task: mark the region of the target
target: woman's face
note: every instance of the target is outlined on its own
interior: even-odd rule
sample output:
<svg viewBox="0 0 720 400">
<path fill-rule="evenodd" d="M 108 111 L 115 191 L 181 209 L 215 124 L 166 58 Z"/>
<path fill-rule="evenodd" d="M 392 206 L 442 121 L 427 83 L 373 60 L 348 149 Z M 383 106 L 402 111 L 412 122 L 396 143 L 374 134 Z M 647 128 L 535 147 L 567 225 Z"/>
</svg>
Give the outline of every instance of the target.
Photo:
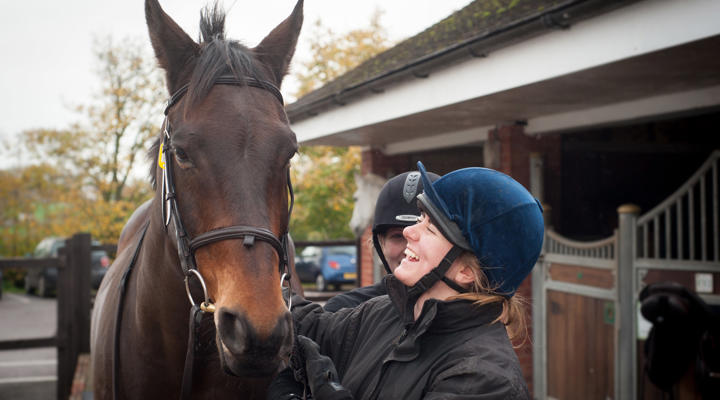
<svg viewBox="0 0 720 400">
<path fill-rule="evenodd" d="M 433 269 L 439 265 L 443 258 L 452 247 L 452 243 L 445 238 L 437 227 L 430 223 L 430 219 L 423 213 L 416 224 L 405 228 L 403 232 L 407 242 L 407 246 L 405 252 L 405 256 L 401 261 L 399 266 L 395 269 L 394 274 L 401 282 L 407 286 L 412 286 Z"/>
<path fill-rule="evenodd" d="M 400 226 L 390 228 L 384 233 L 386 234 L 380 236 L 379 241 L 385 258 L 391 270 L 394 271 L 398 266 L 403 258 L 407 242 L 403 234 L 404 227 Z"/>
</svg>

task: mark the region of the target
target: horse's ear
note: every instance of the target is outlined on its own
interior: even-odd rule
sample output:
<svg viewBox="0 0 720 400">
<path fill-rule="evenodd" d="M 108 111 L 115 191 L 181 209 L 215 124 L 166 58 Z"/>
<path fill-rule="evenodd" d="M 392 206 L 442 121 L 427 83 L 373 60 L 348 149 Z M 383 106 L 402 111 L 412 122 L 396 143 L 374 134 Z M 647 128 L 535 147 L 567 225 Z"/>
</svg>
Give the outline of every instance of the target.
<svg viewBox="0 0 720 400">
<path fill-rule="evenodd" d="M 268 34 L 254 50 L 257 56 L 272 72 L 275 83 L 280 86 L 283 78 L 286 74 L 291 60 L 294 53 L 303 20 L 303 0 L 298 0 L 292 14 Z"/>
<path fill-rule="evenodd" d="M 188 36 L 163 10 L 157 0 L 146 0 L 145 5 L 146 22 L 148 26 L 149 34 L 153 48 L 160 65 L 166 72 L 168 90 L 171 94 L 182 84 L 181 79 L 188 62 L 199 52 L 199 45 Z"/>
</svg>

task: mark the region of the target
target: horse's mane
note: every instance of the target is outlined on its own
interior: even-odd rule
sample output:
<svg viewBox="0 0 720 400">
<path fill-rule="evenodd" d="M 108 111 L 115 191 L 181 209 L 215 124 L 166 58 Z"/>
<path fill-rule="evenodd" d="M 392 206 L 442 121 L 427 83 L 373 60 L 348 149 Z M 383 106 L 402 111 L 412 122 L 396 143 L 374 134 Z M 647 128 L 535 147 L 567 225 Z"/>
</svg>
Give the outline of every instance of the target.
<svg viewBox="0 0 720 400">
<path fill-rule="evenodd" d="M 224 30 L 225 24 L 225 15 L 216 2 L 212 7 L 208 6 L 201 12 L 200 29 L 201 37 L 200 41 L 201 49 L 189 83 L 188 94 L 188 100 L 185 105 L 186 109 L 195 104 L 206 96 L 219 76 L 226 75 L 233 75 L 238 81 L 243 81 L 245 77 L 250 77 L 260 80 L 266 80 L 261 71 L 256 67 L 251 50 L 237 41 L 226 39 Z"/>
<path fill-rule="evenodd" d="M 236 40 L 225 39 L 225 12 L 221 9 L 216 1 L 212 6 L 208 6 L 201 12 L 200 25 L 200 50 L 194 61 L 195 65 L 188 86 L 183 112 L 187 112 L 189 108 L 196 104 L 207 96 L 218 77 L 225 75 L 233 75 L 238 81 L 243 82 L 247 76 L 262 81 L 267 80 L 264 73 L 256 66 L 251 50 Z M 149 150 L 148 157 L 151 161 L 149 174 L 152 187 L 156 187 L 155 169 L 161 136 L 159 136 Z"/>
</svg>

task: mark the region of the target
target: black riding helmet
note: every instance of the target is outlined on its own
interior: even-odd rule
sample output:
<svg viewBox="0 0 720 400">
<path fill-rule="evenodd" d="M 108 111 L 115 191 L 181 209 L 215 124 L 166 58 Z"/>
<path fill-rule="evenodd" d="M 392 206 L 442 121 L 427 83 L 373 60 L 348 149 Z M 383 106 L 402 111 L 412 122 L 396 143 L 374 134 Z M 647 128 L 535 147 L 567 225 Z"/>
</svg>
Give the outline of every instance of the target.
<svg viewBox="0 0 720 400">
<path fill-rule="evenodd" d="M 373 227 L 373 243 L 387 273 L 392 273 L 381 247 L 378 236 L 383 234 L 392 227 L 403 226 L 409 226 L 415 224 L 420 213 L 417 207 L 416 196 L 423 191 L 423 185 L 420 174 L 417 170 L 400 174 L 388 180 L 382 188 L 378 196 L 375 209 Z M 441 177 L 431 172 L 427 172 L 428 178 L 433 182 Z"/>
</svg>

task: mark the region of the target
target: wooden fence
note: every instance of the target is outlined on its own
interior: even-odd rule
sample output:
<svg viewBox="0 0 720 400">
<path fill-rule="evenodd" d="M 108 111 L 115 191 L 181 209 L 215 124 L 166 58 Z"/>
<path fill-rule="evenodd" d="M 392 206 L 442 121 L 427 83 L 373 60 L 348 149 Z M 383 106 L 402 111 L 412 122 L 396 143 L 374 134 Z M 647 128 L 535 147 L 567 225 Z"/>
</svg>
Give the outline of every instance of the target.
<svg viewBox="0 0 720 400">
<path fill-rule="evenodd" d="M 90 234 L 79 233 L 66 240 L 66 244 L 57 258 L 32 259 L 28 258 L 0 258 L 0 269 L 19 268 L 25 269 L 54 267 L 58 269 L 57 296 L 57 326 L 55 334 L 49 337 L 20 339 L 0 341 L 0 351 L 46 347 L 57 347 L 57 399 L 66 399 L 69 395 L 79 354 L 90 352 L 90 323 L 91 301 L 90 271 L 92 250 L 101 248 L 113 254 L 116 246 L 92 246 Z"/>
</svg>

